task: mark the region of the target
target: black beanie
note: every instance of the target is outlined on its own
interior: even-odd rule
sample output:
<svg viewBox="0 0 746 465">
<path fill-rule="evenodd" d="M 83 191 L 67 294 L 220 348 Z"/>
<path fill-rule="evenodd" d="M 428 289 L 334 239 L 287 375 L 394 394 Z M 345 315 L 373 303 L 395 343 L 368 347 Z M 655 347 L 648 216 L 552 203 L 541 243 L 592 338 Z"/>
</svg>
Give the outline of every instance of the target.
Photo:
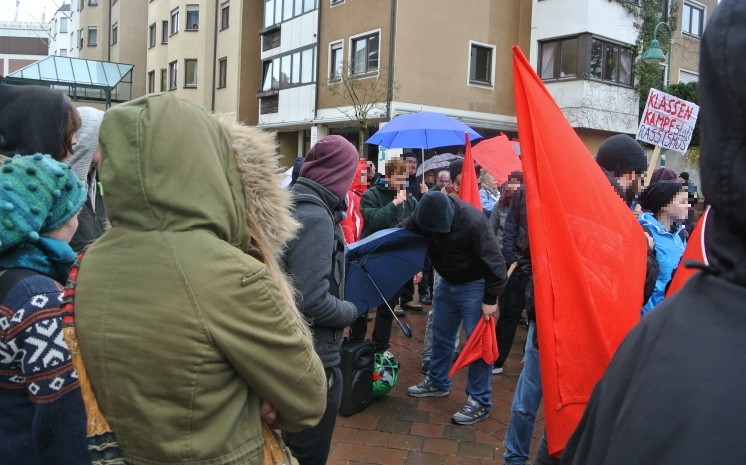
<svg viewBox="0 0 746 465">
<path fill-rule="evenodd" d="M 679 191 L 683 190 L 687 186 L 677 181 L 666 180 L 668 181 L 660 181 L 652 184 L 643 191 L 640 197 L 640 203 L 643 209 L 648 210 L 657 216 L 657 215 L 663 207 L 671 202 Z"/>
<path fill-rule="evenodd" d="M 429 190 L 421 199 L 413 213 L 413 218 L 416 224 L 424 230 L 439 233 L 446 233 L 450 232 L 450 228 L 455 214 L 455 207 L 448 195 L 436 190 Z"/>
<path fill-rule="evenodd" d="M 647 168 L 647 162 L 642 147 L 633 139 L 629 136 L 623 134 L 619 134 L 609 138 L 603 142 L 599 148 L 596 158 L 598 165 L 610 172 L 617 175 L 631 171 L 641 173 L 645 172 Z"/>
<path fill-rule="evenodd" d="M 685 171 L 683 171 L 679 174 L 679 178 L 680 177 L 686 181 L 690 180 L 689 179 L 689 173 Z"/>
<path fill-rule="evenodd" d="M 456 176 L 462 172 L 463 166 L 463 159 L 459 159 L 452 161 L 449 165 L 449 170 L 451 182 L 455 180 Z"/>
</svg>

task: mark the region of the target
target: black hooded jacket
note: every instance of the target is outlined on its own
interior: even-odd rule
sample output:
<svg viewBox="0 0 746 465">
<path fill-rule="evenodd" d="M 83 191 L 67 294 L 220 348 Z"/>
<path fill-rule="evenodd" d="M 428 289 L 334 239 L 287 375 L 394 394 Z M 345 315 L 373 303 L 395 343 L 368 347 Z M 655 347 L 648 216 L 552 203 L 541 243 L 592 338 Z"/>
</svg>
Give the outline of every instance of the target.
<svg viewBox="0 0 746 465">
<path fill-rule="evenodd" d="M 430 239 L 428 253 L 436 270 L 447 281 L 453 284 L 460 284 L 481 279 L 485 279 L 485 292 L 483 303 L 492 305 L 496 304 L 496 298 L 502 294 L 507 283 L 507 275 L 505 263 L 493 231 L 486 216 L 479 210 L 470 204 L 439 192 L 426 193 L 418 208 L 436 207 L 426 211 L 416 211 L 405 224 L 406 229 Z M 454 212 L 450 225 L 442 211 L 446 210 L 424 200 L 435 195 L 442 201 L 452 202 Z M 434 233 L 422 228 L 417 221 L 426 218 L 430 221 L 444 223 L 437 226 L 450 231 L 445 233 Z"/>
<path fill-rule="evenodd" d="M 709 265 L 692 276 L 684 287 L 646 316 L 625 338 L 601 380 L 597 383 L 578 427 L 566 445 L 561 464 L 626 465 L 746 464 L 746 444 L 743 440 L 746 420 L 742 405 L 746 387 L 746 192 L 746 88 L 742 83 L 746 68 L 746 3 L 742 0 L 722 0 L 709 21 L 702 41 L 700 66 L 701 144 L 700 169 L 703 193 L 712 204 L 704 232 L 705 255 Z"/>
<path fill-rule="evenodd" d="M 71 103 L 69 98 L 60 91 L 40 86 L 31 86 L 0 85 L 0 154 L 9 157 L 16 155 L 32 155 L 38 153 L 51 155 L 55 160 L 60 160 L 62 136 L 67 119 L 67 113 Z"/>
</svg>

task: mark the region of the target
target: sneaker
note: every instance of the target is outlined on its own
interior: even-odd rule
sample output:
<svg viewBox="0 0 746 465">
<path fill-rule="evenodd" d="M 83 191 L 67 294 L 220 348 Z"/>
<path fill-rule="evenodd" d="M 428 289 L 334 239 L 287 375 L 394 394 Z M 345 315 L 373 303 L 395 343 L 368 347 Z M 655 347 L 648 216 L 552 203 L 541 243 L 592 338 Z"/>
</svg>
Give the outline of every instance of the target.
<svg viewBox="0 0 746 465">
<path fill-rule="evenodd" d="M 499 374 L 503 373 L 503 365 L 498 362 L 495 362 L 493 366 L 492 372 L 493 376 L 495 374 Z"/>
<path fill-rule="evenodd" d="M 483 406 L 477 402 L 469 395 L 466 405 L 460 409 L 457 413 L 452 416 L 452 421 L 457 424 L 462 425 L 471 425 L 485 419 L 489 416 L 489 411 Z"/>
<path fill-rule="evenodd" d="M 401 307 L 414 311 L 422 311 L 423 309 L 422 305 L 419 304 L 414 301 L 410 301 L 405 303 L 404 302 L 401 306 Z"/>
<path fill-rule="evenodd" d="M 422 363 L 420 371 L 424 374 L 427 375 L 428 372 L 430 368 L 430 360 L 426 360 Z"/>
<path fill-rule="evenodd" d="M 445 396 L 449 395 L 449 391 L 444 391 L 435 386 L 432 382 L 428 376 L 422 382 L 415 386 L 408 388 L 407 392 L 409 396 L 416 397 L 422 397 Z"/>
<path fill-rule="evenodd" d="M 394 314 L 398 317 L 400 318 L 406 316 L 406 314 L 404 310 L 398 305 L 394 307 Z"/>
<path fill-rule="evenodd" d="M 424 305 L 432 305 L 432 298 L 428 297 L 429 296 L 425 296 L 420 299 L 420 303 Z"/>
</svg>

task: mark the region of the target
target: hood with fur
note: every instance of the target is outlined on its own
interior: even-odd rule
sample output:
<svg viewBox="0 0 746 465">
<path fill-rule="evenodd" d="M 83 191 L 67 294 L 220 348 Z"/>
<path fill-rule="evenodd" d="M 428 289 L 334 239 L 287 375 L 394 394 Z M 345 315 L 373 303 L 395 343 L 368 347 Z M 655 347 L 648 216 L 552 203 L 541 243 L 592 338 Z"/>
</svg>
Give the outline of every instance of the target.
<svg viewBox="0 0 746 465">
<path fill-rule="evenodd" d="M 711 264 L 717 268 L 726 279 L 746 286 L 746 89 L 743 85 L 743 77 L 746 73 L 746 63 L 743 59 L 746 54 L 746 2 L 739 0 L 723 0 L 717 7 L 709 21 L 702 40 L 700 63 L 700 112 L 701 124 L 700 169 L 703 193 L 712 206 L 712 210 L 708 217 L 705 238 L 706 252 Z"/>
</svg>

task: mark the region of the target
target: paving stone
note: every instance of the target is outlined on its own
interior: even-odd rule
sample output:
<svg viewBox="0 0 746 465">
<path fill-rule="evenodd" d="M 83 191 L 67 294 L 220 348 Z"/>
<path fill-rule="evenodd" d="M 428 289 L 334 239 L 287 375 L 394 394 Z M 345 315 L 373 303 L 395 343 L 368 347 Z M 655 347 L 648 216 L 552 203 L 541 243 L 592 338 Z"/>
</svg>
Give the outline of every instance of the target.
<svg viewBox="0 0 746 465">
<path fill-rule="evenodd" d="M 427 437 L 424 442 L 422 451 L 438 454 L 449 455 L 453 455 L 457 454 L 458 450 L 458 442 L 454 440 L 433 438 Z"/>
<path fill-rule="evenodd" d="M 405 465 L 430 465 L 441 464 L 445 458 L 444 455 L 434 454 L 414 451 L 410 451 L 408 455 L 406 460 Z"/>
<path fill-rule="evenodd" d="M 332 440 L 336 441 L 347 442 L 355 442 L 352 440 L 358 431 L 358 429 L 341 426 L 335 428 L 333 435 Z"/>
<path fill-rule="evenodd" d="M 371 447 L 363 444 L 339 443 L 333 453 L 333 458 L 347 460 L 366 461 L 371 451 Z"/>
<path fill-rule="evenodd" d="M 386 431 L 396 433 L 408 433 L 411 427 L 412 421 L 404 421 L 389 419 L 382 419 L 378 421 L 377 431 Z"/>
<path fill-rule="evenodd" d="M 351 440 L 346 442 L 350 442 L 370 445 L 373 446 L 382 446 L 387 444 L 389 437 L 390 433 L 386 432 L 373 431 L 367 430 L 358 430 Z"/>
<path fill-rule="evenodd" d="M 459 442 L 458 456 L 463 457 L 485 458 L 490 459 L 494 458 L 494 445 L 490 444 L 473 442 Z"/>
<path fill-rule="evenodd" d="M 375 430 L 377 425 L 380 421 L 376 418 L 360 414 L 357 414 L 346 418 L 344 422 L 344 426 L 350 428 L 355 428 Z M 384 422 L 384 419 L 379 420 Z"/>
<path fill-rule="evenodd" d="M 410 432 L 411 435 L 425 436 L 437 438 L 442 438 L 444 425 L 425 423 L 413 423 Z"/>
<path fill-rule="evenodd" d="M 429 422 L 430 412 L 411 409 L 399 409 L 396 418 L 403 421 L 424 422 Z"/>
<path fill-rule="evenodd" d="M 389 448 L 401 449 L 414 450 L 418 451 L 422 449 L 422 446 L 424 442 L 424 438 L 420 436 L 405 435 L 399 434 L 394 434 L 389 438 L 388 445 Z"/>
<path fill-rule="evenodd" d="M 368 459 L 368 463 L 374 464 L 391 465 L 399 465 L 403 464 L 409 452 L 408 450 L 395 449 L 386 447 L 374 447 L 371 452 Z"/>
<path fill-rule="evenodd" d="M 455 426 L 445 425 L 444 428 L 443 438 L 456 440 L 463 441 L 476 441 L 476 431 L 474 428 L 466 426 Z"/>
</svg>

